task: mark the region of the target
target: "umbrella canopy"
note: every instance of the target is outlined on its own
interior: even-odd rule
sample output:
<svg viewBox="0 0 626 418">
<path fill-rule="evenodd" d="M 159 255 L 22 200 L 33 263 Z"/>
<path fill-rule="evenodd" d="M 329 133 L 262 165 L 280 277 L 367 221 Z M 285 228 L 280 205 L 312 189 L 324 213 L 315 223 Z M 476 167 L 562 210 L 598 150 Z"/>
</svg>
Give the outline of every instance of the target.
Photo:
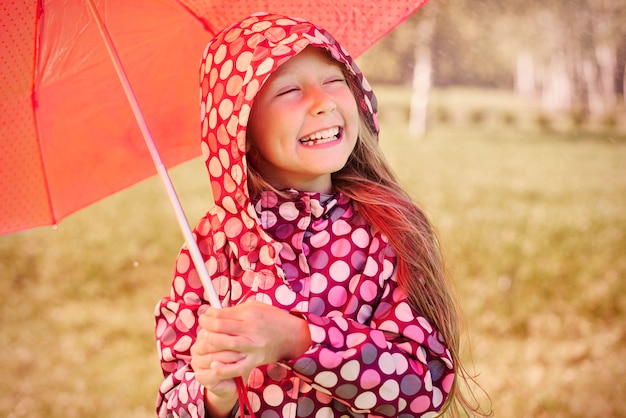
<svg viewBox="0 0 626 418">
<path fill-rule="evenodd" d="M 55 224 L 65 216 L 154 174 L 155 168 L 86 0 L 23 0 L 0 4 L 0 32 L 3 40 L 0 46 L 0 235 L 39 226 Z M 94 3 L 110 33 L 138 102 L 165 166 L 170 167 L 199 155 L 199 122 L 198 71 L 202 50 L 215 33 L 229 24 L 257 11 L 266 11 L 306 18 L 329 30 L 356 57 L 423 4 L 426 0 L 379 2 L 320 0 L 315 2 L 282 0 L 276 1 L 233 0 L 213 1 L 189 0 L 99 0 Z"/>
</svg>

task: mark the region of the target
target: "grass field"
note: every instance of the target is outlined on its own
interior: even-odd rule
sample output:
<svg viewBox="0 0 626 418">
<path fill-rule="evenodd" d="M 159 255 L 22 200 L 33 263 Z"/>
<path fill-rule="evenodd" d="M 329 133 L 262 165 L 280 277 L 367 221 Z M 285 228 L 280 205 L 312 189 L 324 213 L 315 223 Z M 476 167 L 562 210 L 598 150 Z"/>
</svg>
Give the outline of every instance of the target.
<svg viewBox="0 0 626 418">
<path fill-rule="evenodd" d="M 541 130 L 532 123 L 533 109 L 507 95 L 478 92 L 440 92 L 433 97 L 433 108 L 439 111 L 426 138 L 409 139 L 404 122 L 406 96 L 385 88 L 381 92 L 382 145 L 405 185 L 430 215 L 438 228 L 466 321 L 465 356 L 479 375 L 478 380 L 491 397 L 496 417 L 626 417 L 626 135 L 615 130 Z M 0 417 L 152 417 L 157 388 L 161 379 L 153 335 L 153 308 L 159 298 L 168 292 L 170 277 L 181 239 L 165 195 L 154 178 L 83 210 L 61 222 L 57 230 L 48 227 L 0 238 L 0 371 Z M 172 176 L 192 224 L 212 204 L 203 162 L 195 160 L 172 170 Z M 526 115 L 511 121 L 510 115 Z"/>
</svg>

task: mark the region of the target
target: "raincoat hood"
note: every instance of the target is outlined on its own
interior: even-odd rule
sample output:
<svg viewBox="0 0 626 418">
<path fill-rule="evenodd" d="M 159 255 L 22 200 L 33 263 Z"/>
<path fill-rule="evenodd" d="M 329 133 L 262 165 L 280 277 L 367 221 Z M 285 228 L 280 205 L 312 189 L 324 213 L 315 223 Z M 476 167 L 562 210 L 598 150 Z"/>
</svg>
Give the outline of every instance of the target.
<svg viewBox="0 0 626 418">
<path fill-rule="evenodd" d="M 200 69 L 202 150 L 210 178 L 218 222 L 211 224 L 214 234 L 213 252 L 228 244 L 244 270 L 258 271 L 267 269 L 284 278 L 278 259 L 281 244 L 274 241 L 261 227 L 247 188 L 246 136 L 247 124 L 254 99 L 270 75 L 282 64 L 310 45 L 326 49 L 334 59 L 345 66 L 357 103 L 371 130 L 377 134 L 376 99 L 370 87 L 352 58 L 327 31 L 302 19 L 264 13 L 258 13 L 219 32 L 205 48 Z"/>
</svg>

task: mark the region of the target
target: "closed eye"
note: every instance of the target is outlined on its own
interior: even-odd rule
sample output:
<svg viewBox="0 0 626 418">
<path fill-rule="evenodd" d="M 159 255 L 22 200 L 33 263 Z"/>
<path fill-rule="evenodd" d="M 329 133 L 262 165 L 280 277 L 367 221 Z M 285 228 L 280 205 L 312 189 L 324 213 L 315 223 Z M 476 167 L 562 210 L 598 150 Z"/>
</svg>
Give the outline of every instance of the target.
<svg viewBox="0 0 626 418">
<path fill-rule="evenodd" d="M 341 83 L 346 83 L 346 79 L 343 77 L 336 77 L 338 78 L 333 78 L 326 81 L 326 84 Z"/>
<path fill-rule="evenodd" d="M 290 93 L 295 92 L 299 90 L 297 87 L 288 87 L 283 89 L 282 89 L 277 92 L 276 96 L 282 96 Z"/>
</svg>

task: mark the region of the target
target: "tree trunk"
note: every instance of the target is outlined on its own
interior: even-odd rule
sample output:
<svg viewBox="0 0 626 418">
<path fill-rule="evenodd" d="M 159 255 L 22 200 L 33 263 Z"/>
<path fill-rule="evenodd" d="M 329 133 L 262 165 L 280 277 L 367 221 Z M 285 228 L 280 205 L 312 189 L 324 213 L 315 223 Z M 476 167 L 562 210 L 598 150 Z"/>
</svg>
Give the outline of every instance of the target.
<svg viewBox="0 0 626 418">
<path fill-rule="evenodd" d="M 602 111 L 605 112 L 613 108 L 616 103 L 616 96 L 614 86 L 614 82 L 617 65 L 617 49 L 615 45 L 605 45 L 596 47 L 596 55 L 599 68 L 599 77 L 600 89 L 603 100 L 603 107 Z"/>
<path fill-rule="evenodd" d="M 427 125 L 428 109 L 429 96 L 431 85 L 432 66 L 430 48 L 422 46 L 417 48 L 415 55 L 415 61 L 412 86 L 412 91 L 410 103 L 409 130 L 412 137 L 421 137 L 425 134 Z"/>
<path fill-rule="evenodd" d="M 529 99 L 535 98 L 536 94 L 536 76 L 535 65 L 532 53 L 528 52 L 518 52 L 517 57 L 516 76 L 515 83 L 516 93 L 521 97 Z"/>
<path fill-rule="evenodd" d="M 548 111 L 560 111 L 567 110 L 571 107 L 572 93 L 572 88 L 569 74 L 565 60 L 562 56 L 554 55 L 551 60 L 546 70 L 543 82 L 542 97 L 542 107 Z"/>
<path fill-rule="evenodd" d="M 429 97 L 431 86 L 432 64 L 431 48 L 433 33 L 434 33 L 437 10 L 437 3 L 433 2 L 426 5 L 422 11 L 422 15 L 417 25 L 416 32 L 416 44 L 414 56 L 414 66 L 409 118 L 409 132 L 412 137 L 417 138 L 421 137 L 426 133 L 428 110 Z"/>
<path fill-rule="evenodd" d="M 615 74 L 614 77 L 614 90 L 617 96 L 621 96 L 621 100 L 622 104 L 626 103 L 626 35 L 624 35 L 618 44 L 616 52 L 616 61 L 617 61 Z"/>
<path fill-rule="evenodd" d="M 585 59 L 581 64 L 582 68 L 583 79 L 586 87 L 587 103 L 586 107 L 589 111 L 589 115 L 596 116 L 602 114 L 605 110 L 604 100 L 602 91 L 597 63 L 589 59 Z"/>
</svg>

